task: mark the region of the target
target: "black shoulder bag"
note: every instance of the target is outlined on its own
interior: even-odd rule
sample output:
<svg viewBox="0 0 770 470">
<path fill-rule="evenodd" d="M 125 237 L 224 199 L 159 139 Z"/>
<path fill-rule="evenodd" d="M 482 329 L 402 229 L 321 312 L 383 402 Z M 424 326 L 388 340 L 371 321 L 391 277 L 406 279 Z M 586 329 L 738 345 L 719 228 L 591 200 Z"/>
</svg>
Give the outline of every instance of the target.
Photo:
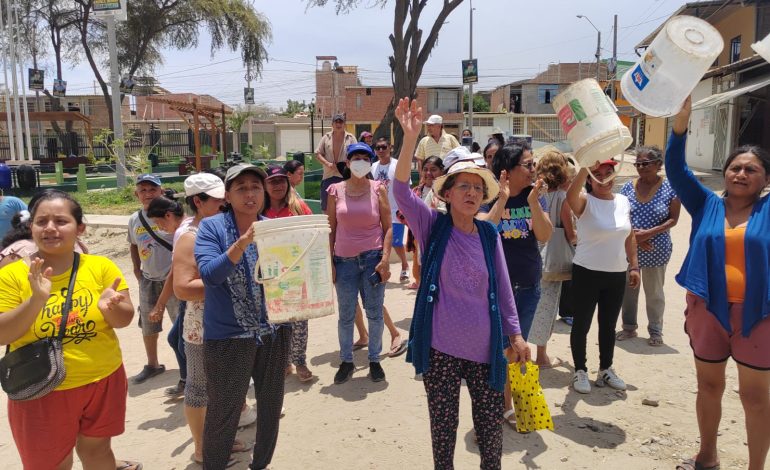
<svg viewBox="0 0 770 470">
<path fill-rule="evenodd" d="M 62 312 L 58 335 L 36 341 L 9 352 L 10 347 L 6 347 L 6 354 L 0 361 L 0 384 L 10 399 L 21 401 L 40 398 L 48 394 L 61 384 L 66 375 L 63 359 L 63 339 L 67 324 L 67 319 L 72 306 L 72 296 L 79 263 L 79 254 L 75 252 L 66 298 L 62 308 Z"/>
<path fill-rule="evenodd" d="M 155 233 L 143 215 L 141 209 L 138 213 L 139 219 L 142 225 L 150 236 L 158 243 L 169 251 L 172 251 L 173 248 L 171 244 L 170 244 Z"/>
</svg>

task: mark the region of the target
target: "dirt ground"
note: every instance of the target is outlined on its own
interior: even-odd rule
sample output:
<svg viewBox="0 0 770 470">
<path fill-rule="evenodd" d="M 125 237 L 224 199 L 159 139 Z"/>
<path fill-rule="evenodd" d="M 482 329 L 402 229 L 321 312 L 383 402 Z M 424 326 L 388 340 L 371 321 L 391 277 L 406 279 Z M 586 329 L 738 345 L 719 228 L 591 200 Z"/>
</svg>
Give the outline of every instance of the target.
<svg viewBox="0 0 770 470">
<path fill-rule="evenodd" d="M 686 251 L 690 218 L 684 211 L 679 224 L 673 231 L 675 251 L 667 273 L 666 286 L 665 346 L 656 349 L 646 345 L 646 320 L 640 317 L 640 337 L 617 345 L 614 369 L 629 384 L 627 393 L 595 388 L 590 395 L 575 394 L 568 386 L 572 374 L 568 326 L 558 321 L 550 347 L 551 355 L 565 360 L 564 366 L 541 372 L 541 382 L 555 422 L 555 430 L 522 435 L 505 426 L 503 449 L 503 469 L 672 469 L 681 458 L 691 456 L 697 450 L 698 436 L 694 407 L 696 388 L 692 356 L 683 328 L 684 291 L 672 280 Z M 294 375 L 286 380 L 285 412 L 271 469 L 341 469 L 432 468 L 428 417 L 423 383 L 414 380 L 414 370 L 402 357 L 382 360 L 388 380 L 374 384 L 366 376 L 366 350 L 356 352 L 355 360 L 358 367 L 353 379 L 342 385 L 333 385 L 333 375 L 339 362 L 335 317 L 311 321 L 308 351 L 309 365 L 318 378 L 312 383 L 300 383 Z M 193 449 L 181 401 L 167 401 L 162 391 L 180 378 L 172 351 L 163 340 L 160 354 L 168 372 L 141 385 L 129 387 L 126 432 L 112 441 L 116 457 L 142 461 L 146 470 L 197 469 L 190 459 Z M 738 395 L 734 363 L 729 364 L 719 447 L 723 469 L 746 468 L 747 454 L 743 414 Z M 127 276 L 132 293 L 136 292 L 124 230 L 92 229 L 85 240 L 93 252 L 113 259 Z M 463 390 L 455 460 L 457 469 L 478 468 L 478 451 L 473 438 L 469 396 Z M 385 302 L 396 324 L 407 335 L 415 293 L 390 282 Z M 128 375 L 135 375 L 146 361 L 139 329 L 135 324 L 118 332 Z M 10 470 L 22 468 L 6 420 L 5 393 L 0 396 L 0 467 Z M 599 360 L 595 324 L 589 338 L 589 376 L 594 379 Z M 252 425 L 238 432 L 241 439 L 254 440 L 255 429 Z M 235 454 L 242 461 L 235 468 L 246 470 L 249 458 L 242 454 Z M 657 407 L 642 404 L 645 399 L 657 402 Z"/>
</svg>

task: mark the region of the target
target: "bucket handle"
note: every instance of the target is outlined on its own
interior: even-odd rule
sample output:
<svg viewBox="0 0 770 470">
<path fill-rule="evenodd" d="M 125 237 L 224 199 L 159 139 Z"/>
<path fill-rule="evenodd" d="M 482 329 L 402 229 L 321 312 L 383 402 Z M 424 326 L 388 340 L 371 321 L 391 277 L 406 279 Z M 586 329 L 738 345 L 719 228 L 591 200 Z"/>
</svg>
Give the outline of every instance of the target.
<svg viewBox="0 0 770 470">
<path fill-rule="evenodd" d="M 267 281 L 279 281 L 287 274 L 298 265 L 299 262 L 306 256 L 310 249 L 314 244 L 318 237 L 320 232 L 316 231 L 310 241 L 305 248 L 289 267 L 285 269 L 282 273 L 277 276 L 270 278 L 263 278 L 261 272 L 262 274 L 261 263 L 261 258 L 258 258 L 256 266 L 259 274 L 255 280 L 255 282 L 259 284 L 263 284 Z"/>
<path fill-rule="evenodd" d="M 619 162 L 618 171 L 614 173 L 612 177 L 610 177 L 608 181 L 601 181 L 594 175 L 592 171 L 588 171 L 589 176 L 599 184 L 604 184 L 615 179 L 618 173 L 622 167 L 625 162 L 625 149 L 621 154 L 621 161 Z M 622 131 L 619 127 L 617 130 L 618 134 L 618 138 L 622 138 Z"/>
</svg>

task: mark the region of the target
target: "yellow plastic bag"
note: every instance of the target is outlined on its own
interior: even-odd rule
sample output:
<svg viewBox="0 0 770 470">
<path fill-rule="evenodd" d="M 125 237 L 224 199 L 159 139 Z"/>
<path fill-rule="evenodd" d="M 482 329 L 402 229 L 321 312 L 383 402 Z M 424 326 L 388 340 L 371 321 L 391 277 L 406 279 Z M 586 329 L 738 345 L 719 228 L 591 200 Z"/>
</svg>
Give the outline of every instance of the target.
<svg viewBox="0 0 770 470">
<path fill-rule="evenodd" d="M 510 364 L 508 370 L 514 407 L 515 411 L 517 431 L 523 433 L 546 429 L 553 430 L 554 426 L 546 400 L 539 382 L 539 367 L 531 362 L 527 362 L 524 367 L 517 363 Z M 526 369 L 522 373 L 522 368 Z"/>
</svg>

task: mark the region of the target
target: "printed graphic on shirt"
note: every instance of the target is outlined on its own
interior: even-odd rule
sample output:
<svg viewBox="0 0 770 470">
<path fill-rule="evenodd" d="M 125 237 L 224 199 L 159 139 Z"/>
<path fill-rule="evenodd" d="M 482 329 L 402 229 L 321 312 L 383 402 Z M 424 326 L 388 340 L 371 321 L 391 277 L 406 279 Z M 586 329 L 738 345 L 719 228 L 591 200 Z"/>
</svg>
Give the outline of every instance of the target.
<svg viewBox="0 0 770 470">
<path fill-rule="evenodd" d="M 152 254 L 153 249 L 159 246 L 152 236 L 148 233 L 144 227 L 140 226 L 135 231 L 135 240 L 136 238 L 140 259 L 143 261 L 149 259 Z M 155 224 L 150 227 L 157 233 L 160 229 Z"/>
<path fill-rule="evenodd" d="M 72 307 L 68 316 L 63 341 L 64 345 L 71 342 L 79 344 L 85 341 L 91 341 L 97 334 L 97 322 L 96 315 L 102 316 L 101 312 L 94 313 L 98 300 L 88 288 L 76 288 L 72 296 Z M 34 335 L 39 339 L 58 336 L 62 315 L 62 311 L 67 293 L 67 287 L 63 287 L 58 291 L 51 293 L 45 307 L 41 310 L 39 321 L 34 323 Z"/>
<path fill-rule="evenodd" d="M 529 206 L 513 208 L 506 208 L 503 213 L 498 229 L 503 239 L 525 239 L 530 237 L 532 229 L 531 211 Z"/>
</svg>

